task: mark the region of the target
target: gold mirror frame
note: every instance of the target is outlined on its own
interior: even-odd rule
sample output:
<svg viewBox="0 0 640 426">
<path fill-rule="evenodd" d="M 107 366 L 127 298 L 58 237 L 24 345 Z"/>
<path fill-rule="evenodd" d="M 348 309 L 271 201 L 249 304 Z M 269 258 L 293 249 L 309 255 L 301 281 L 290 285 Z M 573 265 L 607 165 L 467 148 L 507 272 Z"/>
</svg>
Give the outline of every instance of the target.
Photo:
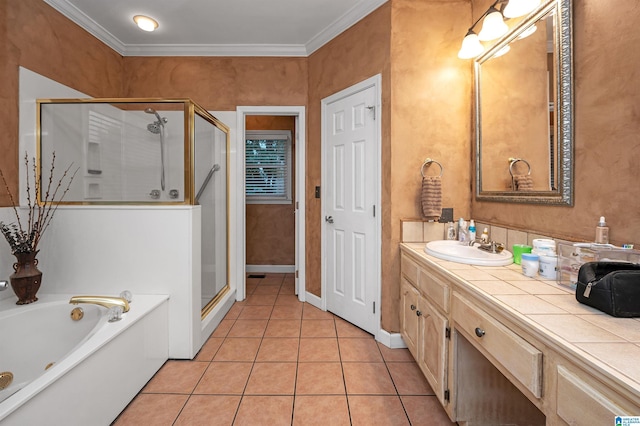
<svg viewBox="0 0 640 426">
<path fill-rule="evenodd" d="M 522 203 L 573 206 L 574 198 L 574 174 L 573 157 L 574 153 L 573 132 L 573 44 L 572 0 L 551 0 L 545 2 L 514 28 L 474 61 L 475 93 L 476 172 L 475 195 L 477 201 L 490 201 L 510 203 Z M 554 39 L 554 68 L 556 76 L 555 121 L 557 176 L 558 189 L 554 191 L 530 191 L 525 192 L 509 191 L 483 191 L 481 167 L 482 163 L 482 127 L 480 81 L 482 64 L 488 60 L 522 33 L 552 10 L 556 12 L 556 25 Z"/>
</svg>

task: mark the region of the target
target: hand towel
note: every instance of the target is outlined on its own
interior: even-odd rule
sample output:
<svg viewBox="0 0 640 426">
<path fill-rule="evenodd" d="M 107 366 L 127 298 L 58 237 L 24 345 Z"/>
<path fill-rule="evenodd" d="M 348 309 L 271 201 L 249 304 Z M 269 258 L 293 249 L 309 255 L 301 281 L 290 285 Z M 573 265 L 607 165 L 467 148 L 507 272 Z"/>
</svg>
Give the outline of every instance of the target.
<svg viewBox="0 0 640 426">
<path fill-rule="evenodd" d="M 513 175 L 514 189 L 516 191 L 533 191 L 533 178 L 529 175 Z"/>
<path fill-rule="evenodd" d="M 421 202 L 422 208 L 422 213 L 424 217 L 435 220 L 439 219 L 442 213 L 442 197 L 441 176 L 424 176 L 422 180 Z"/>
</svg>

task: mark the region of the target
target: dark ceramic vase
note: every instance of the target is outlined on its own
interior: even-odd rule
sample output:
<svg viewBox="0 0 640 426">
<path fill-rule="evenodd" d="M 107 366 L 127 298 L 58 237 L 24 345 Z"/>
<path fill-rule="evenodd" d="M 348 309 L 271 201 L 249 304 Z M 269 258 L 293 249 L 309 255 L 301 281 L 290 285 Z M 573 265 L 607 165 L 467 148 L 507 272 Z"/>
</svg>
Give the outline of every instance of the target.
<svg viewBox="0 0 640 426">
<path fill-rule="evenodd" d="M 27 253 L 14 253 L 18 261 L 12 265 L 15 273 L 10 276 L 11 287 L 18 298 L 16 304 L 21 305 L 36 302 L 38 299 L 36 295 L 41 285 L 42 273 L 37 267 L 38 261 L 36 258 L 38 251 Z"/>
</svg>

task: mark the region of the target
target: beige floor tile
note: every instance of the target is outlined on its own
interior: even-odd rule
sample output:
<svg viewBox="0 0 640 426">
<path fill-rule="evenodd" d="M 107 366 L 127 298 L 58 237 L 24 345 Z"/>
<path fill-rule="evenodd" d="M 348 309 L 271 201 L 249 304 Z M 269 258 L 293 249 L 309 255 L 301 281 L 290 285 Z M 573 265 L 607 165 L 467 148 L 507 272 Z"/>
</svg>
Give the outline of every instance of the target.
<svg viewBox="0 0 640 426">
<path fill-rule="evenodd" d="M 358 396 L 348 395 L 348 402 L 353 426 L 393 426 L 410 425 L 401 402 L 397 395 L 391 396 Z"/>
<path fill-rule="evenodd" d="M 342 371 L 342 367 L 340 363 L 332 363 L 315 362 L 311 363 L 300 363 L 298 367 L 296 387 L 296 395 L 323 395 L 330 394 L 332 395 L 345 394 L 345 389 Z"/>
<path fill-rule="evenodd" d="M 113 424 L 116 426 L 130 426 L 149 425 L 168 426 L 172 425 L 188 399 L 188 395 L 162 394 L 139 394 L 120 415 Z"/>
<path fill-rule="evenodd" d="M 385 362 L 413 362 L 415 361 L 408 349 L 404 348 L 390 348 L 380 342 L 376 342 L 380 350 L 382 355 Z"/>
<path fill-rule="evenodd" d="M 222 337 L 222 338 L 226 337 L 229 331 L 234 324 L 235 320 L 222 319 L 220 323 L 216 328 L 212 334 L 211 337 Z"/>
<path fill-rule="evenodd" d="M 258 319 L 248 320 L 250 319 L 244 320 L 238 319 L 232 327 L 227 336 L 231 338 L 234 337 L 262 337 L 264 334 L 268 320 L 264 319 L 256 320 Z"/>
<path fill-rule="evenodd" d="M 239 407 L 234 426 L 289 426 L 292 420 L 293 404 L 293 396 L 244 396 Z"/>
<path fill-rule="evenodd" d="M 443 426 L 448 425 L 455 426 L 457 423 L 451 422 L 436 396 L 400 396 L 401 400 L 404 406 L 410 421 L 412 425 L 429 426 Z"/>
<path fill-rule="evenodd" d="M 276 305 L 283 305 L 296 306 L 302 303 L 299 301 L 297 296 L 293 294 L 284 294 L 280 293 L 277 298 L 275 304 Z"/>
<path fill-rule="evenodd" d="M 236 302 L 230 309 L 225 316 L 224 319 L 229 320 L 233 320 L 237 319 L 239 315 L 243 308 L 243 306 L 239 305 Z"/>
<path fill-rule="evenodd" d="M 253 295 L 275 295 L 279 294 L 280 289 L 280 285 L 258 285 L 255 290 L 254 289 Z"/>
<path fill-rule="evenodd" d="M 390 362 L 392 363 L 387 363 L 387 367 L 390 373 L 399 395 L 434 395 L 434 393 L 417 364 L 405 362 L 397 363 Z"/>
<path fill-rule="evenodd" d="M 239 320 L 264 319 L 268 320 L 270 317 L 274 306 L 268 305 L 260 306 L 247 306 L 243 308 L 237 319 Z"/>
<path fill-rule="evenodd" d="M 263 338 L 256 360 L 256 362 L 297 362 L 298 356 L 299 342 L 299 338 L 288 338 L 281 337 L 277 338 Z"/>
<path fill-rule="evenodd" d="M 315 395 L 313 396 L 296 396 L 294 405 L 293 422 L 293 426 L 351 426 L 346 396 L 344 395 Z"/>
<path fill-rule="evenodd" d="M 265 362 L 261 363 L 255 362 L 245 391 L 245 395 L 294 395 L 296 371 L 297 363 L 287 363 Z"/>
<path fill-rule="evenodd" d="M 323 319 L 332 319 L 334 318 L 333 314 L 327 311 L 323 311 L 307 303 L 304 303 L 303 319 L 310 319 L 308 320 L 314 319 L 318 320 Z"/>
<path fill-rule="evenodd" d="M 241 396 L 216 395 L 192 395 L 177 419 L 174 426 L 199 426 L 210 425 L 221 426 L 232 425 L 236 413 L 240 402 Z M 140 424 L 154 424 L 145 422 Z"/>
<path fill-rule="evenodd" d="M 186 394 L 191 393 L 202 376 L 208 365 L 207 362 L 180 361 L 168 360 L 143 389 L 144 393 L 163 393 Z"/>
<path fill-rule="evenodd" d="M 299 358 L 299 362 L 339 362 L 340 360 L 337 339 L 333 338 L 301 338 L 300 341 Z"/>
<path fill-rule="evenodd" d="M 261 340 L 260 338 L 228 338 L 227 337 L 214 357 L 214 361 L 227 361 L 250 362 L 254 361 L 258 351 Z"/>
<path fill-rule="evenodd" d="M 210 337 L 205 343 L 202 348 L 197 355 L 194 360 L 197 361 L 211 361 L 218 350 L 222 344 L 225 338 L 214 337 Z"/>
<path fill-rule="evenodd" d="M 339 338 L 338 343 L 342 362 L 383 362 L 383 359 L 375 340 L 371 339 L 355 338 Z"/>
<path fill-rule="evenodd" d="M 301 320 L 297 319 L 282 319 L 284 320 L 276 319 L 270 319 L 265 332 L 264 337 L 299 337 L 301 329 Z"/>
<path fill-rule="evenodd" d="M 194 391 L 195 394 L 220 394 L 241 395 L 244 391 L 251 371 L 253 366 L 252 362 L 212 362 L 207 369 Z"/>
<path fill-rule="evenodd" d="M 280 288 L 279 293 L 279 294 L 294 295 L 295 295 L 295 283 L 289 283 L 285 281 Z"/>
<path fill-rule="evenodd" d="M 272 305 L 274 305 L 276 299 L 278 294 L 253 294 L 246 298 L 246 306 Z"/>
<path fill-rule="evenodd" d="M 302 322 L 301 333 L 301 337 L 336 337 L 336 331 L 334 321 L 333 319 L 323 320 L 307 320 L 303 319 Z"/>
<path fill-rule="evenodd" d="M 340 318 L 336 317 L 335 320 L 335 324 L 337 332 L 338 337 L 345 337 L 368 338 L 373 338 L 373 336 L 365 331 L 354 325 Z"/>
<path fill-rule="evenodd" d="M 390 376 L 384 363 L 343 363 L 343 372 L 345 379 L 347 394 L 374 395 L 397 395 L 396 390 Z"/>
<path fill-rule="evenodd" d="M 292 305 L 294 306 L 286 305 L 275 305 L 271 315 L 271 319 L 301 319 L 303 310 L 302 304 L 296 305 Z"/>
</svg>

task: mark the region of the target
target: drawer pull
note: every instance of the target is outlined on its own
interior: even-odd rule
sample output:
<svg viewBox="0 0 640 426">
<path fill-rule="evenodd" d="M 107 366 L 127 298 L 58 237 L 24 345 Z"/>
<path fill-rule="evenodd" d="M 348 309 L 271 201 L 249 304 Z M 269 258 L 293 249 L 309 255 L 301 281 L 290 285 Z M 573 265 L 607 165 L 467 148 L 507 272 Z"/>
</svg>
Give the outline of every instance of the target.
<svg viewBox="0 0 640 426">
<path fill-rule="evenodd" d="M 485 335 L 485 331 L 478 327 L 475 328 L 475 333 L 477 337 L 481 338 Z"/>
<path fill-rule="evenodd" d="M 410 307 L 412 311 L 416 310 L 416 306 L 412 304 Z"/>
<path fill-rule="evenodd" d="M 417 312 L 416 310 L 416 315 L 419 316 L 423 315 L 422 314 L 422 312 L 418 310 Z"/>
</svg>

